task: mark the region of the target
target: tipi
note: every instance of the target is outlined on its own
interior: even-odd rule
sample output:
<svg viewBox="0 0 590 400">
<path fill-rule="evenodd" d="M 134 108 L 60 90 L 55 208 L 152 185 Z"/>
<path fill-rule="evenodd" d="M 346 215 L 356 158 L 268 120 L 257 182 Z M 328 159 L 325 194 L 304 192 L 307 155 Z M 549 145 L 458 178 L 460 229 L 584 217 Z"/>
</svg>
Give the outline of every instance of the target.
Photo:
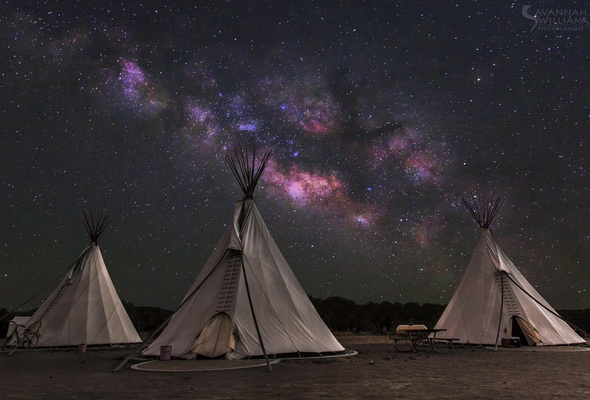
<svg viewBox="0 0 590 400">
<path fill-rule="evenodd" d="M 447 329 L 436 336 L 442 338 L 456 338 L 463 344 L 498 345 L 501 340 L 519 336 L 524 345 L 562 345 L 586 343 L 557 313 L 541 296 L 525 278 L 501 249 L 490 231 L 490 225 L 503 203 L 501 198 L 493 194 L 488 201 L 483 195 L 473 197 L 472 205 L 463 198 L 463 203 L 481 228 L 481 234 L 479 242 L 461 281 L 447 307 L 436 325 L 434 329 Z"/>
<path fill-rule="evenodd" d="M 92 215 L 84 213 L 84 223 L 91 240 L 90 245 L 84 250 L 55 290 L 29 319 L 26 326 L 39 331 L 38 346 L 52 347 L 85 344 L 89 345 L 108 344 L 139 343 L 141 340 L 120 300 L 107 270 L 97 242 L 107 227 L 110 220 L 105 214 Z"/>
<path fill-rule="evenodd" d="M 244 198 L 236 203 L 231 222 L 213 252 L 182 302 L 159 337 L 144 351 L 144 355 L 158 355 L 162 346 L 171 346 L 171 356 L 193 359 L 196 355 L 233 359 L 291 353 L 316 353 L 339 352 L 344 350 L 320 317 L 273 240 L 253 200 L 253 193 L 270 156 L 270 152 L 266 152 L 256 165 L 256 152 L 250 161 L 247 149 L 234 149 L 234 155 L 226 159 L 244 194 Z"/>
</svg>

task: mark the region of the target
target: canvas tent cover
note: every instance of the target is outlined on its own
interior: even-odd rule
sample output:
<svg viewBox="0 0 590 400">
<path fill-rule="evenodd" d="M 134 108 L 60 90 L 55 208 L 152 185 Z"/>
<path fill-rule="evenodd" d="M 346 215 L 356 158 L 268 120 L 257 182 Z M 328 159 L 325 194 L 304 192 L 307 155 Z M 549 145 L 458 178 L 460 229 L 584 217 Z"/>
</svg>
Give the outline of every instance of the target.
<svg viewBox="0 0 590 400">
<path fill-rule="evenodd" d="M 322 320 L 276 245 L 252 199 L 246 198 L 235 205 L 232 222 L 225 232 L 182 303 L 161 335 L 143 353 L 147 355 L 159 355 L 160 346 L 172 346 L 172 355 L 176 357 L 189 357 L 195 352 L 212 357 L 218 356 L 228 352 L 227 358 L 238 358 L 263 355 L 254 318 L 256 318 L 267 354 L 340 352 L 344 350 Z M 250 300 L 255 313 L 251 311 Z"/>
<path fill-rule="evenodd" d="M 41 320 L 40 336 L 38 346 L 66 346 L 83 344 L 92 345 L 100 344 L 137 343 L 142 341 L 138 334 L 121 302 L 107 270 L 98 245 L 93 243 L 86 249 L 55 290 L 28 320 L 27 326 L 31 326 Z"/>
</svg>

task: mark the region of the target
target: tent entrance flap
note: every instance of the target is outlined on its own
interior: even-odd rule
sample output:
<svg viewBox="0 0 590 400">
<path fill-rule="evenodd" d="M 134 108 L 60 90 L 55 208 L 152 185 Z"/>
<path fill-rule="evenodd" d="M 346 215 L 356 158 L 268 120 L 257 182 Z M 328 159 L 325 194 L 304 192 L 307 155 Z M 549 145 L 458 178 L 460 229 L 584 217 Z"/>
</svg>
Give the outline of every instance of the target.
<svg viewBox="0 0 590 400">
<path fill-rule="evenodd" d="M 511 337 L 517 337 L 521 338 L 521 343 L 531 346 L 542 343 L 541 337 L 539 335 L 537 331 L 529 322 L 518 316 L 513 316 L 510 320 L 510 326 Z"/>
<path fill-rule="evenodd" d="M 210 318 L 201 332 L 190 352 L 212 358 L 218 357 L 228 353 L 234 351 L 236 342 L 235 337 L 235 327 L 232 318 L 227 314 L 222 312 L 217 314 Z"/>
</svg>

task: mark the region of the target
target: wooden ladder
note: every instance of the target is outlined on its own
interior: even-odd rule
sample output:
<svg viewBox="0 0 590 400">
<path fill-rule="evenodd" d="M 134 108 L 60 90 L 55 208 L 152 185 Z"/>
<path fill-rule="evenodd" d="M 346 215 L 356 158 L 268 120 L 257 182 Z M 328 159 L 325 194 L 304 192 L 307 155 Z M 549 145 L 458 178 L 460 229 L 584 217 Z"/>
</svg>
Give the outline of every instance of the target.
<svg viewBox="0 0 590 400">
<path fill-rule="evenodd" d="M 215 312 L 229 312 L 234 302 L 237 290 L 237 286 L 242 267 L 242 260 L 240 252 L 229 256 L 228 262 L 220 291 L 219 294 Z"/>
</svg>

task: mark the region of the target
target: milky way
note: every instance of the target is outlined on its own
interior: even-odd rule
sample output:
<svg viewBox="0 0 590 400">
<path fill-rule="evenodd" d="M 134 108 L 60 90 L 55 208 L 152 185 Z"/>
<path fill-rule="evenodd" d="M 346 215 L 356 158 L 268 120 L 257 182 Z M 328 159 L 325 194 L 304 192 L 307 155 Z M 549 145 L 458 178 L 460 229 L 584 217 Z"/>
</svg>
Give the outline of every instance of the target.
<svg viewBox="0 0 590 400">
<path fill-rule="evenodd" d="M 540 293 L 556 307 L 590 308 L 588 260 L 590 233 L 587 222 L 590 199 L 587 140 L 589 115 L 589 24 L 534 27 L 532 19 L 524 17 L 521 4 L 440 2 L 431 6 L 394 2 L 279 4 L 270 1 L 236 2 L 167 2 L 161 5 L 69 1 L 37 2 L 8 1 L 1 9 L 0 40 L 5 53 L 0 62 L 2 101 L 0 273 L 0 307 L 12 307 L 29 297 L 63 271 L 86 246 L 81 220 L 81 209 L 106 210 L 113 220 L 100 243 L 109 271 L 121 297 L 136 304 L 175 308 L 230 221 L 232 206 L 241 194 L 223 158 L 238 143 L 274 154 L 254 196 L 271 233 L 306 291 L 314 297 L 341 296 L 355 301 L 448 302 L 467 264 L 479 233 L 459 199 L 473 191 L 495 191 L 507 200 L 492 228 L 500 244 Z M 563 5 L 546 2 L 542 9 L 562 9 Z M 568 7 L 584 9 L 585 5 L 572 2 Z"/>
</svg>

